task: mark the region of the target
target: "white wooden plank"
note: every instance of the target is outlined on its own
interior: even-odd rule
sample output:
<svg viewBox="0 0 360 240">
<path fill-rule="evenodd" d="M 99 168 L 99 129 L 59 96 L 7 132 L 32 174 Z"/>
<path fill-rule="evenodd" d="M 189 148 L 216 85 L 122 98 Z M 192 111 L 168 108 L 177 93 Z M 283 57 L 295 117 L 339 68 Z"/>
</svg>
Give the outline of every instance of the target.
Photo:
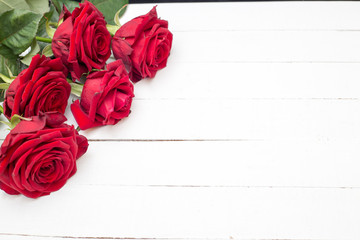
<svg viewBox="0 0 360 240">
<path fill-rule="evenodd" d="M 177 32 L 174 36 L 173 45 L 169 64 L 176 64 L 179 62 L 191 62 L 195 64 L 199 62 L 213 62 L 217 63 L 226 62 L 327 62 L 360 62 L 360 31 L 310 31 L 306 32 L 296 31 L 252 31 L 248 32 L 240 31 L 212 31 L 210 32 Z"/>
<path fill-rule="evenodd" d="M 262 188 L 192 188 L 140 187 L 136 188 L 108 186 L 90 187 L 77 187 L 69 184 L 51 197 L 46 197 L 36 200 L 0 194 L 1 205 L 0 210 L 3 216 L 0 220 L 0 233 L 11 233 L 52 236 L 94 237 L 183 238 L 217 238 L 262 239 L 350 239 L 357 240 L 360 235 L 358 224 L 360 220 L 360 209 L 359 205 L 360 189 L 284 189 Z"/>
<path fill-rule="evenodd" d="M 211 122 L 214 116 L 209 116 L 217 104 L 221 108 L 217 110 L 223 113 L 217 117 L 234 117 L 239 111 L 243 111 L 242 117 L 246 114 L 245 118 L 257 117 L 252 111 L 252 107 L 259 104 L 266 105 L 272 109 L 279 108 L 284 104 L 311 105 L 312 99 L 316 105 L 322 104 L 325 106 L 323 111 L 334 111 L 336 107 L 332 109 L 332 105 L 352 106 L 356 104 L 359 97 L 360 72 L 358 64 L 281 64 L 249 63 L 235 63 L 223 64 L 217 69 L 215 64 L 200 63 L 202 64 L 181 63 L 172 65 L 158 73 L 155 79 L 141 81 L 135 85 L 135 99 L 129 121 L 143 126 L 143 120 L 139 124 L 135 119 L 134 114 L 146 114 L 138 118 L 147 119 L 146 122 L 154 122 L 154 125 L 164 124 L 162 118 L 172 111 L 176 113 L 178 118 L 191 120 L 200 113 L 195 109 L 191 110 L 197 105 L 200 109 L 208 110 L 207 121 L 215 125 L 219 122 Z M 4 139 L 7 133 L 6 126 L 1 123 L 0 132 L 0 139 Z M 152 113 L 146 113 L 136 109 L 140 107 L 151 105 Z M 76 124 L 68 109 L 66 116 L 70 119 L 70 123 Z M 266 111 L 258 114 L 270 114 L 266 106 L 258 108 Z M 340 115 L 349 108 L 340 107 L 339 117 L 346 117 Z M 170 106 L 176 106 L 185 104 L 185 106 L 179 106 L 182 112 Z M 232 78 L 223 76 L 224 71 L 229 76 L 237 76 Z M 358 111 L 354 109 L 352 114 L 356 116 Z M 315 115 L 321 115 L 317 108 Z M 243 107 L 244 103 L 248 103 L 251 105 Z M 333 103 L 338 99 L 342 103 Z M 237 109 L 238 103 L 243 106 Z M 148 102 L 142 102 L 148 100 L 156 100 Z M 286 100 L 282 104 L 279 100 Z M 274 114 L 271 118 L 278 118 Z M 1 120 L 6 120 L 2 115 Z M 210 67 L 213 71 L 207 71 Z M 205 103 L 209 98 L 209 104 Z M 221 106 L 227 106 L 226 110 Z M 172 116 L 165 116 L 166 119 Z M 134 132 L 132 128 L 128 130 Z M 276 103 L 280 104 L 277 108 Z M 327 118 L 323 115 L 322 119 Z M 287 114 L 285 111 L 282 115 Z M 131 138 L 134 136 L 126 136 Z"/>
<path fill-rule="evenodd" d="M 318 137 L 328 137 L 334 130 L 341 136 L 345 136 L 347 132 L 338 132 L 336 123 L 348 122 L 340 128 L 348 129 L 349 137 L 357 134 L 359 115 L 359 82 L 360 69 L 357 64 L 245 64 L 241 63 L 225 64 L 216 69 L 215 65 L 182 63 L 171 65 L 166 69 L 160 71 L 155 79 L 141 81 L 135 85 L 135 98 L 130 117 L 119 123 L 122 127 L 107 127 L 85 132 L 91 138 L 146 138 L 160 138 L 163 131 L 166 138 L 186 138 L 183 134 L 191 133 L 187 138 L 269 138 L 279 136 L 285 137 L 289 133 L 296 135 L 297 130 L 291 128 L 299 128 L 300 137 L 309 133 L 311 137 L 326 126 L 330 127 L 328 133 L 319 134 Z M 1 123 L 0 132 L 0 139 L 4 139 L 7 133 L 6 126 Z M 76 124 L 69 110 L 66 115 L 72 124 Z M 234 74 L 234 78 L 221 76 L 224 69 L 230 76 Z M 228 123 L 220 128 L 213 126 L 218 126 L 225 118 Z M 304 117 L 310 126 L 305 126 Z M 205 71 L 210 67 L 215 71 Z M 231 71 L 240 71 L 237 75 Z M 304 132 L 304 127 L 310 130 Z M 275 135 L 266 134 L 269 131 Z M 174 123 L 179 124 L 175 129 Z M 254 125 L 256 121 L 260 126 Z M 1 120 L 6 120 L 2 115 Z M 283 133 L 280 129 L 286 129 Z"/>
<path fill-rule="evenodd" d="M 135 85 L 135 97 L 133 112 L 130 116 L 131 120 L 137 105 L 152 105 L 152 111 L 158 104 L 152 102 L 142 103 L 143 100 L 163 100 L 168 107 L 176 99 L 175 105 L 181 104 L 181 99 L 193 100 L 195 105 L 199 105 L 199 99 L 202 104 L 206 105 L 207 98 L 211 100 L 209 104 L 216 102 L 218 98 L 222 105 L 233 106 L 236 99 L 243 100 L 242 103 L 249 102 L 252 106 L 260 101 L 263 105 L 268 103 L 271 108 L 276 108 L 277 100 L 286 100 L 288 104 L 295 102 L 301 103 L 306 97 L 304 104 L 308 105 L 310 100 L 319 101 L 326 100 L 321 104 L 332 105 L 334 101 L 325 102 L 338 99 L 354 105 L 353 100 L 358 100 L 359 94 L 359 64 L 313 64 L 309 63 L 299 64 L 232 63 L 221 64 L 221 68 L 216 68 L 215 64 L 200 63 L 202 64 L 181 63 L 173 65 L 169 65 L 167 69 L 160 71 L 155 79 L 141 81 Z M 152 112 L 152 117 L 147 117 L 149 121 L 155 121 L 157 117 L 162 119 L 164 114 L 163 109 L 157 108 L 159 112 Z M 4 139 L 7 133 L 5 125 L 1 124 L 0 131 L 0 139 Z M 185 110 L 183 118 L 197 115 Z M 71 119 L 70 123 L 75 123 L 69 110 L 66 116 Z M 223 72 L 227 73 L 237 77 L 224 77 Z M 235 114 L 223 112 L 223 117 Z M 211 112 L 214 111 L 212 107 L 204 106 Z M 248 119 L 254 113 L 248 112 Z M 334 105 L 342 105 L 347 103 L 343 102 Z M 6 120 L 2 115 L 1 120 Z M 210 67 L 213 71 L 207 71 Z M 237 112 L 237 108 L 231 110 Z M 358 113 L 354 109 L 354 114 Z M 270 100 L 269 104 L 266 100 Z"/>
<path fill-rule="evenodd" d="M 0 234 L 0 237 L 4 236 L 3 237 L 7 240 L 30 240 L 28 239 L 35 240 L 47 240 L 45 239 L 54 240 L 74 239 L 93 240 L 95 239 L 100 240 L 98 239 L 105 240 L 114 240 L 118 239 L 123 240 L 149 240 L 149 238 L 136 238 L 116 237 L 82 237 L 62 236 L 52 236 L 40 235 L 36 235 L 22 234 L 24 235 L 16 234 Z M 183 238 L 162 238 L 158 240 L 186 240 Z M 240 239 L 243 240 L 254 240 L 252 239 Z M 214 240 L 222 240 L 220 239 L 211 239 Z M 261 239 L 264 240 L 272 240 L 270 239 Z M 195 240 L 203 240 L 199 238 Z M 151 239 L 156 240 L 156 238 Z M 207 240 L 209 240 L 208 237 Z"/>
<path fill-rule="evenodd" d="M 265 2 L 261 2 L 213 3 L 192 3 L 191 5 L 182 3 L 158 4 L 157 10 L 160 17 L 169 21 L 169 26 L 172 31 L 196 31 L 231 30 L 337 30 L 360 30 L 360 17 L 358 13 L 360 10 L 360 3 L 355 1 L 351 2 Z M 147 13 L 155 4 L 130 4 L 121 22 L 124 23 L 137 16 Z"/>
<path fill-rule="evenodd" d="M 220 99 L 275 98 L 360 98 L 360 63 L 243 63 L 191 63 L 185 62 L 173 64 L 170 62 L 166 68 L 158 72 L 154 79 L 146 79 L 135 84 L 135 94 L 137 99 L 162 99 L 167 98 L 174 99 L 178 98 L 193 99 L 203 98 Z"/>
<path fill-rule="evenodd" d="M 360 188 L 360 177 L 358 173 L 360 152 L 358 148 L 360 141 L 348 141 L 212 141 L 150 142 L 91 142 L 88 152 L 78 162 L 78 173 L 73 177 L 75 185 L 91 185 L 139 186 L 170 186 L 209 187 L 213 186 L 250 187 L 303 188 Z"/>
<path fill-rule="evenodd" d="M 172 100 L 133 100 L 132 112 L 128 118 L 122 120 L 114 126 L 99 127 L 81 132 L 90 139 L 226 139 L 326 139 L 359 139 L 360 133 L 360 111 L 360 100 L 283 100 L 254 99 L 248 100 L 224 99 Z M 72 116 L 68 114 L 70 122 L 74 122 Z"/>
<path fill-rule="evenodd" d="M 78 172 L 72 184 L 81 185 L 150 186 L 231 186 L 254 187 L 266 186 L 275 187 L 355 187 L 360 188 L 360 177 L 359 173 L 360 165 L 360 152 L 359 147 L 360 141 L 348 141 L 229 141 L 221 142 L 217 141 L 207 142 L 199 141 L 193 142 L 90 142 L 88 153 L 78 161 Z"/>
</svg>

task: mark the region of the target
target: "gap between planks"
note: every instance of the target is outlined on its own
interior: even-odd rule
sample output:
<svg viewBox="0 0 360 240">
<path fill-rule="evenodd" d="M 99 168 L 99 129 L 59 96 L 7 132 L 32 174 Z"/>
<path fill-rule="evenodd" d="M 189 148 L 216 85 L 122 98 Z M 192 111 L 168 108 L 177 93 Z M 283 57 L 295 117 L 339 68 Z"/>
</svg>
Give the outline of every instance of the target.
<svg viewBox="0 0 360 240">
<path fill-rule="evenodd" d="M 360 186 L 253 186 L 247 185 L 249 186 L 236 185 L 238 186 L 232 185 L 178 185 L 139 185 L 113 184 L 75 184 L 73 185 L 82 186 L 89 186 L 87 187 L 95 186 L 118 187 L 126 187 L 142 188 L 146 187 L 153 188 L 227 188 L 250 189 L 302 189 L 328 189 L 351 190 L 359 190 Z"/>
<path fill-rule="evenodd" d="M 360 29 L 277 29 L 273 28 L 275 29 L 205 29 L 179 30 L 172 30 L 170 29 L 172 33 L 181 32 L 179 33 L 186 32 L 359 32 L 360 30 Z"/>
<path fill-rule="evenodd" d="M 112 239 L 119 240 L 191 240 L 220 240 L 224 239 L 235 240 L 320 240 L 318 239 L 312 239 L 314 238 L 309 239 L 287 238 L 275 238 L 277 239 L 271 238 L 234 238 L 230 236 L 229 238 L 158 238 L 148 237 L 144 238 L 128 237 L 108 237 L 104 236 L 100 237 L 82 236 L 84 237 L 78 236 L 59 236 L 27 234 L 5 233 L 0 233 L 0 236 L 19 237 L 24 237 L 32 239 L 35 237 L 37 238 L 41 238 L 64 239 L 88 239 L 109 240 L 114 240 Z M 320 239 L 323 240 L 327 240 L 325 239 Z"/>
<path fill-rule="evenodd" d="M 243 142 L 254 141 L 265 141 L 265 139 L 88 139 L 89 142 L 240 142 L 245 141 Z"/>
<path fill-rule="evenodd" d="M 281 100 L 292 101 L 302 100 L 304 101 L 315 100 L 332 101 L 336 100 L 343 101 L 356 101 L 360 100 L 360 98 L 354 97 L 310 97 L 306 98 L 298 97 L 281 97 L 277 98 L 271 97 L 257 97 L 253 98 L 243 97 L 245 98 L 239 97 L 225 97 L 227 98 L 222 98 L 222 100 L 237 101 L 246 100 L 254 100 L 254 101 L 258 100 L 260 101 L 267 100 L 272 101 L 270 100 L 277 101 Z M 194 100 L 205 100 L 209 99 L 211 100 L 216 98 L 200 97 L 197 98 L 193 97 L 178 97 L 174 98 L 170 97 L 163 97 L 157 98 L 149 97 L 145 98 L 141 97 L 135 97 L 134 100 L 146 101 L 157 100 L 155 101 L 162 100 L 177 100 L 181 101 Z"/>
<path fill-rule="evenodd" d="M 290 60 L 286 61 L 276 60 L 189 60 L 183 61 L 185 60 L 179 60 L 181 61 L 177 61 L 177 63 L 214 63 L 218 64 L 239 63 L 260 64 L 359 64 L 360 62 L 360 61 L 345 61 L 347 60 L 339 61 L 327 61 L 319 60 L 321 61 L 309 60 Z"/>
</svg>

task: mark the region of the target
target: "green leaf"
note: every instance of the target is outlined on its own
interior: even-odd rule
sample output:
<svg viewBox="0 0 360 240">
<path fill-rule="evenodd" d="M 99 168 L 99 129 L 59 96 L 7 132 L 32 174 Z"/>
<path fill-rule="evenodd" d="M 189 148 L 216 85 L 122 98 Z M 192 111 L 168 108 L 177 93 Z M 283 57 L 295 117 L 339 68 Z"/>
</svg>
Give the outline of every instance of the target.
<svg viewBox="0 0 360 240">
<path fill-rule="evenodd" d="M 11 58 L 7 58 L 1 55 L 0 56 L 0 74 L 2 82 L 4 82 L 8 84 L 8 82 L 13 80 L 13 76 L 12 75 L 13 73 L 17 75 L 19 71 L 20 65 L 18 61 L 16 56 L 12 56 Z M 5 89 L 0 89 L 0 102 L 3 102 L 5 97 Z"/>
<path fill-rule="evenodd" d="M 11 130 L 12 128 L 12 126 L 10 122 L 0 121 L 0 123 L 2 123 L 8 126 L 10 128 L 7 130 Z"/>
<path fill-rule="evenodd" d="M 51 1 L 55 7 L 56 11 L 60 14 L 63 8 L 63 5 L 65 5 L 67 9 L 71 12 L 77 7 L 79 7 L 79 3 L 75 1 L 65 0 L 51 0 Z"/>
<path fill-rule="evenodd" d="M 46 27 L 46 21 L 51 21 L 52 16 L 54 15 L 55 9 L 53 5 L 51 5 L 49 11 L 43 15 L 43 16 L 40 20 L 38 28 L 36 35 L 37 36 L 44 37 L 48 37 L 45 27 Z"/>
<path fill-rule="evenodd" d="M 25 1 L 26 0 L 0 0 L 0 14 L 1 14 L 7 11 L 14 9 L 21 9 L 30 10 L 30 8 Z"/>
<path fill-rule="evenodd" d="M 27 4 L 28 4 L 31 11 L 38 13 L 43 14 L 49 11 L 50 10 L 49 5 L 49 4 L 48 0 L 25 0 Z M 0 0 L 1 1 L 3 0 Z"/>
<path fill-rule="evenodd" d="M 53 21 L 57 22 L 59 16 L 55 10 L 55 8 L 51 3 L 50 10 L 50 11 L 44 14 L 40 21 L 36 35 L 36 36 L 45 38 L 49 38 L 49 37 L 46 31 L 46 21 Z M 47 43 L 39 42 L 38 43 L 39 45 L 41 50 L 43 50 L 47 45 Z"/>
<path fill-rule="evenodd" d="M 62 8 L 58 0 L 51 0 L 53 6 L 55 7 L 56 11 L 60 14 L 62 10 Z"/>
<path fill-rule="evenodd" d="M 109 32 L 110 32 L 111 36 L 114 36 L 117 31 L 117 30 L 121 27 L 117 25 L 113 25 L 107 24 L 106 27 Z"/>
<path fill-rule="evenodd" d="M 10 128 L 13 128 L 11 129 L 15 128 L 16 125 L 21 121 L 22 117 L 19 115 L 16 114 L 12 116 L 10 120 L 10 124 L 11 124 Z"/>
<path fill-rule="evenodd" d="M 36 13 L 38 13 L 43 14 L 49 11 L 49 4 L 48 0 L 0 0 L 0 14 L 7 11 L 14 9 L 30 10 Z"/>
<path fill-rule="evenodd" d="M 13 79 L 15 78 L 13 74 L 13 73 L 10 68 L 6 65 L 6 68 L 8 72 L 9 77 Z M 16 75 L 18 74 L 17 72 Z"/>
<path fill-rule="evenodd" d="M 49 45 L 46 45 L 42 51 L 42 55 L 46 55 L 44 56 L 49 57 L 53 56 L 53 54 L 51 44 L 47 44 Z"/>
<path fill-rule="evenodd" d="M 129 4 L 125 4 L 122 8 L 117 11 L 114 17 L 114 20 L 115 24 L 119 26 L 120 27 L 121 27 L 120 20 L 120 19 L 123 15 L 125 12 L 128 5 Z"/>
<path fill-rule="evenodd" d="M 46 31 L 48 36 L 52 39 L 55 33 L 56 29 L 50 26 L 49 21 L 46 21 Z"/>
<path fill-rule="evenodd" d="M 9 88 L 10 83 L 0 83 L 0 88 L 1 90 L 5 90 Z"/>
<path fill-rule="evenodd" d="M 0 50 L 0 54 L 4 55 L 5 57 L 9 57 L 9 48 L 13 55 L 18 55 L 25 51 L 31 44 L 34 38 L 37 31 L 39 22 L 42 16 L 41 14 L 37 14 L 27 10 L 21 10 L 16 9 L 5 12 L 0 15 L 0 48 L 5 50 Z"/>
<path fill-rule="evenodd" d="M 115 14 L 121 9 L 123 8 L 123 6 L 128 4 L 130 2 L 127 0 L 88 0 L 92 3 L 98 8 L 100 12 L 102 12 L 108 24 L 115 24 L 114 19 Z M 121 11 L 119 12 L 119 16 L 121 16 L 120 14 L 125 12 L 126 7 Z"/>
<path fill-rule="evenodd" d="M 13 80 L 13 79 L 1 73 L 0 74 L 0 78 L 3 82 L 7 83 L 11 83 Z"/>
<path fill-rule="evenodd" d="M 40 52 L 40 48 L 36 40 L 34 38 L 32 45 L 31 44 L 31 49 L 29 53 L 23 58 L 21 60 L 22 64 L 23 62 L 24 64 L 29 66 L 33 57 Z"/>
<path fill-rule="evenodd" d="M 49 21 L 54 22 L 58 22 L 59 20 L 59 12 L 58 14 L 54 6 L 54 5 L 51 4 L 50 7 L 50 11 L 48 13 L 44 14 L 44 17 Z"/>
<path fill-rule="evenodd" d="M 6 124 L 11 129 L 15 128 L 18 123 L 20 123 L 21 120 L 30 121 L 33 119 L 29 118 L 25 118 L 19 115 L 16 114 L 12 116 L 9 122 L 0 121 L 2 123 Z"/>
<path fill-rule="evenodd" d="M 6 91 L 4 90 L 0 90 L 0 102 L 3 102 L 5 98 L 5 95 Z"/>
<path fill-rule="evenodd" d="M 83 85 L 81 84 L 70 82 L 72 83 L 68 83 L 71 85 L 71 93 L 76 96 L 79 97 L 81 97 L 81 94 L 83 89 Z"/>
<path fill-rule="evenodd" d="M 11 74 L 18 75 L 20 66 L 16 56 L 6 57 L 0 54 L 0 74 L 2 74 L 6 76 L 11 78 L 12 77 Z M 9 72 L 10 70 L 10 74 Z"/>
</svg>

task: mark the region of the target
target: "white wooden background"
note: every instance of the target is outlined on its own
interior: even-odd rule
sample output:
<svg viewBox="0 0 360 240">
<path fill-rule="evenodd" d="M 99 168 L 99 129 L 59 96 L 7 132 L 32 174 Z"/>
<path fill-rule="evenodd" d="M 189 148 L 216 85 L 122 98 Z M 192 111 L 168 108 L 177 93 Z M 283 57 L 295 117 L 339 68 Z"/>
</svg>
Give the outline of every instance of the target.
<svg viewBox="0 0 360 240">
<path fill-rule="evenodd" d="M 226 3 L 158 4 L 158 15 L 169 21 L 174 37 L 173 47 L 167 68 L 159 72 L 154 80 L 143 80 L 135 85 L 135 96 L 130 117 L 113 126 L 103 127 L 82 132 L 90 139 L 89 151 L 78 162 L 78 172 L 60 191 L 36 200 L 0 193 L 0 239 L 12 240 L 47 239 L 55 240 L 70 239 L 237 239 L 245 240 L 297 239 L 360 239 L 360 2 L 257 2 L 253 3 Z M 122 22 L 148 12 L 153 4 L 131 4 Z M 0 132 L 3 140 L 6 133 L 4 127 Z M 68 110 L 69 123 L 75 123 Z"/>
</svg>

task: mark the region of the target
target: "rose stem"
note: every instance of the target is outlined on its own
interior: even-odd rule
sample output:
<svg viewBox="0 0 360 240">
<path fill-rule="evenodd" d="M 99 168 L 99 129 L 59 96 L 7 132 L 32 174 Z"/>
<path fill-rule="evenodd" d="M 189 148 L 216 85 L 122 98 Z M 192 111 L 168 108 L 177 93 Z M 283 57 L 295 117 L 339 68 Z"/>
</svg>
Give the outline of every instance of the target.
<svg viewBox="0 0 360 240">
<path fill-rule="evenodd" d="M 52 39 L 48 38 L 47 38 L 36 36 L 36 40 L 43 42 L 50 43 L 52 42 Z"/>
</svg>

